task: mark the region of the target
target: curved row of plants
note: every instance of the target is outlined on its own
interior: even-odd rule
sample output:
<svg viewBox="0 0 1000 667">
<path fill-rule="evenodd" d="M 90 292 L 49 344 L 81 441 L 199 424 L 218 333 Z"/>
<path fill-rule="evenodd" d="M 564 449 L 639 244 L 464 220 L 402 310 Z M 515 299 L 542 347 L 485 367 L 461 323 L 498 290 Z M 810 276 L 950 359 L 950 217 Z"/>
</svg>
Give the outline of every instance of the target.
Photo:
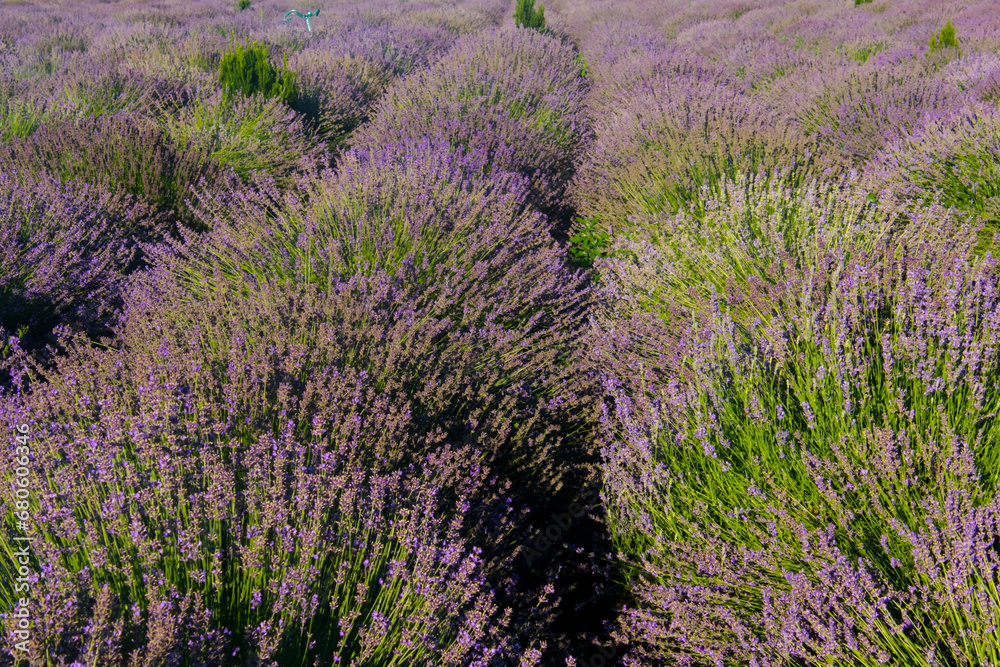
<svg viewBox="0 0 1000 667">
<path fill-rule="evenodd" d="M 32 540 L 33 633 L 28 663 L 54 664 L 539 664 L 554 587 L 519 582 L 514 564 L 528 530 L 527 514 L 569 474 L 561 459 L 568 416 L 593 412 L 594 390 L 573 371 L 590 297 L 583 274 L 570 271 L 538 208 L 561 197 L 582 132 L 582 81 L 571 48 L 550 34 L 479 26 L 426 69 L 390 86 L 386 76 L 337 120 L 329 76 L 362 75 L 364 54 L 343 53 L 320 39 L 271 70 L 268 51 L 255 42 L 222 59 L 216 85 L 194 72 L 194 84 L 154 90 L 108 99 L 91 86 L 74 88 L 89 106 L 80 119 L 40 125 L 4 145 L 2 181 L 10 196 L 3 233 L 16 261 L 4 270 L 4 310 L 6 382 L 0 403 L 5 426 L 30 426 L 31 521 L 17 523 L 15 487 L 5 485 L 4 551 L 10 559 L 22 528 Z M 15 560 L 4 560 L 4 608 L 14 607 Z M 95 81 L 116 80 L 102 54 L 91 56 Z M 16 617 L 5 614 L 5 661 L 13 658 Z M 66 256 L 68 272 L 57 278 L 45 264 L 54 249 Z M 152 58 L 137 59 L 148 71 L 166 66 Z M 299 78 L 292 68 L 308 63 L 314 68 Z"/>
<path fill-rule="evenodd" d="M 875 2 L 867 3 L 628 3 L 629 20 L 610 19 L 597 8 L 575 14 L 569 24 L 589 65 L 594 133 L 568 191 L 579 213 L 576 251 L 592 262 L 601 291 L 589 341 L 606 386 L 601 429 L 605 510 L 626 583 L 637 599 L 621 610 L 615 634 L 623 665 L 986 665 L 1000 661 L 1000 596 L 995 571 L 1000 562 L 997 491 L 998 311 L 996 153 L 998 42 L 990 27 L 1000 25 L 1000 15 L 949 4 Z M 546 10 L 555 17 L 569 7 L 554 1 Z"/>
</svg>

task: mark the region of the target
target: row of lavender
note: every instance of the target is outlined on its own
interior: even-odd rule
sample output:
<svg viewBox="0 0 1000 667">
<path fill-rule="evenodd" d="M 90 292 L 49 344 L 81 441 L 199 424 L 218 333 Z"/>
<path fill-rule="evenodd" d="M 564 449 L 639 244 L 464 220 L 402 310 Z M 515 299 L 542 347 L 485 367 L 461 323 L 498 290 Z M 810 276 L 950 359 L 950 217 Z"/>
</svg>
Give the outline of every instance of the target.
<svg viewBox="0 0 1000 667">
<path fill-rule="evenodd" d="M 620 615 L 615 638 L 633 646 L 623 665 L 695 664 L 1000 665 L 1000 504 L 997 499 L 1000 284 L 996 255 L 1000 217 L 1000 8 L 988 2 L 797 1 L 620 2 L 613 12 L 601 4 L 556 0 L 545 5 L 548 21 L 576 38 L 590 74 L 594 134 L 568 191 L 597 256 L 594 264 L 602 292 L 591 336 L 606 390 L 601 431 L 605 504 L 615 545 L 635 599 Z"/>
<path fill-rule="evenodd" d="M 539 664 L 554 586 L 525 587 L 514 573 L 535 499 L 564 484 L 563 455 L 574 443 L 564 426 L 595 413 L 595 376 L 579 373 L 582 330 L 591 296 L 582 273 L 569 271 L 539 209 L 559 205 L 585 130 L 582 113 L 585 84 L 570 47 L 554 36 L 495 26 L 506 19 L 504 2 L 325 7 L 306 45 L 288 28 L 262 28 L 241 12 L 220 20 L 218 3 L 183 3 L 147 14 L 93 4 L 46 36 L 5 12 L 4 133 L 0 153 L 0 317 L 6 342 L 0 412 L 5 427 L 28 426 L 27 445 L 11 440 L 8 455 L 30 474 L 30 499 L 21 507 L 13 470 L 5 465 L 2 592 L 5 611 L 17 607 L 18 537 L 30 537 L 30 641 L 18 648 L 19 618 L 7 612 L 1 664 L 64 665 L 228 664 L 453 665 Z M 287 49 L 311 108 L 298 113 L 260 96 L 229 105 L 208 72 L 230 28 Z"/>
</svg>

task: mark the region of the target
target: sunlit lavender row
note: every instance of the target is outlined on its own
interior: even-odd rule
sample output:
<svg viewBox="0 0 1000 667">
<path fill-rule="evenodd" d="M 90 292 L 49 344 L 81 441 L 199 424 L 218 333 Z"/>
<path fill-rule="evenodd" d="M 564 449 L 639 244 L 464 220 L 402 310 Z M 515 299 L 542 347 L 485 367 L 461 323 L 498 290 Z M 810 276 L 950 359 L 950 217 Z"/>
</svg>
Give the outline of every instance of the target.
<svg viewBox="0 0 1000 667">
<path fill-rule="evenodd" d="M 1 478 L 0 665 L 42 667 L 478 666 L 1000 666 L 1000 424 L 1000 5 L 960 0 L 548 0 L 322 0 L 292 8 L 271 0 L 1 1 L 0 16 L 0 366 Z"/>
</svg>

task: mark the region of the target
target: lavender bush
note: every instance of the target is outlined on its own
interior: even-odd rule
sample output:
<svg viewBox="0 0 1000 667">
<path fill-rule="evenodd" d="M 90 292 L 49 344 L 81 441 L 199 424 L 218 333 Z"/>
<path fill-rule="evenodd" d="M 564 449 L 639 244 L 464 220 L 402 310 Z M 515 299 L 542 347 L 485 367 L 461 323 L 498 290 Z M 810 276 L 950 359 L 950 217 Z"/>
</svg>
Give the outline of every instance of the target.
<svg viewBox="0 0 1000 667">
<path fill-rule="evenodd" d="M 630 216 L 685 211 L 701 218 L 712 201 L 721 197 L 725 183 L 743 176 L 764 178 L 783 170 L 785 184 L 795 188 L 815 173 L 817 145 L 779 123 L 776 113 L 726 85 L 712 85 L 694 78 L 678 77 L 665 80 L 654 92 L 637 95 L 626 108 L 599 120 L 595 127 L 595 137 L 571 185 L 571 198 L 578 213 L 600 219 L 602 228 L 614 236 L 631 230 Z"/>
<path fill-rule="evenodd" d="M 917 132 L 890 145 L 874 157 L 865 170 L 867 183 L 890 190 L 911 200 L 917 207 L 936 202 L 982 219 L 987 225 L 975 250 L 980 253 L 992 246 L 993 238 L 1000 224 L 1000 189 L 997 184 L 1000 177 L 1000 115 L 993 106 L 978 104 L 946 120 L 931 122 Z"/>
<path fill-rule="evenodd" d="M 973 99 L 984 102 L 995 102 L 1000 96 L 1000 57 L 988 53 L 973 54 L 954 61 L 944 70 L 945 77 Z"/>
<path fill-rule="evenodd" d="M 147 206 L 122 193 L 112 194 L 87 185 L 61 184 L 54 177 L 20 178 L 0 170 L 0 297 L 0 326 L 10 334 L 20 333 L 20 347 L 35 348 L 55 342 L 50 335 L 53 327 L 60 325 L 95 336 L 108 333 L 121 306 L 125 275 L 134 265 L 137 255 L 136 236 L 161 234 L 162 223 Z"/>
<path fill-rule="evenodd" d="M 708 199 L 702 216 L 682 211 L 672 215 L 662 213 L 631 218 L 635 229 L 610 248 L 617 261 L 600 263 L 597 268 L 608 287 L 614 290 L 605 316 L 608 321 L 646 311 L 666 317 L 678 308 L 690 314 L 701 310 L 713 294 L 718 296 L 742 332 L 768 325 L 776 314 L 794 307 L 808 308 L 808 303 L 758 301 L 752 298 L 766 288 L 791 278 L 787 271 L 824 273 L 836 268 L 821 264 L 825 247 L 843 242 L 870 250 L 879 240 L 906 228 L 911 235 L 927 231 L 920 218 L 908 219 L 906 205 L 858 186 L 856 172 L 833 182 L 815 181 L 803 186 L 779 178 L 745 177 L 725 183 L 716 199 Z"/>
<path fill-rule="evenodd" d="M 329 156 L 321 141 L 305 126 L 301 117 L 276 98 L 268 98 L 260 94 L 234 99 L 217 89 L 210 94 L 198 97 L 179 111 L 177 119 L 168 114 L 160 115 L 168 140 L 182 149 L 206 153 L 212 161 L 235 172 L 246 183 L 252 170 L 266 171 L 285 188 L 290 188 L 312 164 L 324 166 L 329 162 Z"/>
<path fill-rule="evenodd" d="M 909 63 L 886 68 L 876 62 L 860 66 L 856 71 L 840 72 L 817 78 L 816 93 L 812 101 L 803 101 L 798 121 L 807 135 L 816 136 L 827 150 L 857 164 L 873 154 L 874 150 L 918 127 L 927 119 L 942 118 L 961 107 L 966 100 L 956 86 L 946 80 L 922 76 L 918 67 Z"/>
<path fill-rule="evenodd" d="M 64 28 L 57 28 L 50 34 L 41 36 L 35 47 L 38 53 L 42 55 L 48 55 L 54 51 L 77 52 L 85 52 L 89 41 L 85 34 L 74 26 Z"/>
<path fill-rule="evenodd" d="M 716 298 L 697 320 L 705 327 L 675 339 L 669 351 L 672 378 L 643 388 L 640 375 L 614 383 L 614 412 L 606 414 L 607 495 L 617 547 L 631 562 L 641 603 L 624 616 L 621 636 L 642 645 L 624 664 L 635 665 L 668 659 L 747 660 L 760 665 L 801 658 L 808 665 L 850 660 L 851 664 L 940 664 L 984 664 L 996 661 L 998 601 L 988 573 L 997 566 L 995 413 L 996 337 L 989 323 L 996 317 L 996 259 L 968 260 L 976 229 L 958 226 L 939 208 L 930 220 L 946 232 L 884 242 L 850 260 L 845 247 L 827 246 L 828 262 L 840 268 L 824 277 L 831 290 L 816 290 L 811 275 L 763 286 L 754 299 L 762 304 L 805 298 L 815 309 L 781 309 L 768 329 L 749 341 L 736 333 L 736 322 Z"/>
<path fill-rule="evenodd" d="M 30 135 L 40 126 L 57 118 L 63 111 L 58 104 L 41 97 L 30 84 L 9 76 L 1 76 L 0 81 L 0 144 L 4 144 Z"/>
<path fill-rule="evenodd" d="M 66 101 L 78 118 L 97 116 L 123 111 L 142 113 L 148 110 L 151 100 L 156 94 L 156 88 L 162 84 L 158 78 L 136 72 L 113 69 L 87 58 L 76 58 L 65 65 L 58 73 L 58 88 L 55 93 L 58 98 Z"/>
<path fill-rule="evenodd" d="M 491 466 L 506 466 L 536 480 L 536 491 L 557 485 L 564 472 L 548 458 L 550 449 L 559 445 L 552 418 L 590 399 L 557 389 L 573 370 L 564 362 L 574 350 L 574 332 L 584 317 L 589 296 L 583 275 L 563 269 L 564 255 L 544 232 L 544 217 L 525 208 L 527 189 L 524 178 L 513 174 L 486 175 L 485 159 L 452 153 L 448 145 L 426 143 L 390 146 L 373 153 L 352 148 L 335 175 L 326 170 L 319 186 L 303 186 L 300 194 L 284 193 L 262 174 L 255 174 L 253 187 L 234 196 L 205 193 L 200 215 L 212 232 L 150 249 L 151 261 L 174 274 L 196 300 L 246 280 L 311 283 L 323 290 L 353 277 L 385 272 L 421 293 L 434 307 L 433 318 L 460 331 L 490 333 L 490 344 L 452 342 L 464 361 L 441 378 L 453 399 L 434 398 L 421 409 L 428 414 L 468 415 L 469 438 L 491 438 L 514 449 L 492 454 Z M 404 357 L 368 369 L 379 374 L 405 372 Z M 432 366 L 446 363 L 442 355 Z"/>
<path fill-rule="evenodd" d="M 8 418 L 28 410 L 53 427 L 39 437 L 53 447 L 33 462 L 33 474 L 46 480 L 75 479 L 36 508 L 43 578 L 35 583 L 43 603 L 30 659 L 31 663 L 224 664 L 311 662 L 318 664 L 536 664 L 539 649 L 521 650 L 505 625 L 529 620 L 528 635 L 544 628 L 526 606 L 500 612 L 493 600 L 523 601 L 528 594 L 510 573 L 517 546 L 505 485 L 479 461 L 489 458 L 553 482 L 564 473 L 545 454 L 558 445 L 558 414 L 581 401 L 567 390 L 565 362 L 586 293 L 564 301 L 583 281 L 562 271 L 562 256 L 541 232 L 543 218 L 526 210 L 524 177 L 504 172 L 486 174 L 483 158 L 413 145 L 371 155 L 362 150 L 348 156 L 315 206 L 302 212 L 330 263 L 319 282 L 286 263 L 287 277 L 262 266 L 213 280 L 195 301 L 192 286 L 176 282 L 198 267 L 195 235 L 156 271 L 137 278 L 115 348 L 101 352 L 62 337 L 68 355 L 51 368 L 38 366 L 14 344 L 10 368 L 19 391 L 0 397 Z M 192 80 L 172 70 L 164 93 L 123 101 L 136 132 L 166 137 L 169 149 L 180 152 L 222 148 L 247 184 L 202 182 L 200 194 L 222 209 L 257 198 L 291 201 L 277 189 L 307 191 L 322 165 L 293 156 L 301 126 L 281 135 L 263 123 L 250 128 L 275 143 L 252 142 L 248 128 L 270 111 L 251 106 L 204 114 L 206 89 L 184 88 Z M 372 264 L 355 276 L 361 261 L 337 265 L 323 243 L 352 215 L 377 216 L 385 206 L 384 228 L 405 221 L 414 237 L 398 239 L 401 250 L 379 252 L 391 274 Z M 279 369 L 295 340 L 310 341 L 318 321 L 341 346 L 304 361 L 301 371 Z M 186 369 L 147 403 L 149 360 L 163 358 L 164 335 L 175 338 L 177 354 L 159 370 Z M 98 475 L 79 475 L 91 445 L 56 425 L 68 418 L 102 442 Z M 245 227 L 238 215 L 229 218 L 244 240 L 271 241 L 282 228 L 264 214 Z M 385 348 L 370 335 L 372 305 L 381 299 L 383 320 L 399 341 Z M 223 336 L 234 336 L 227 349 L 257 358 L 253 370 L 215 362 Z M 79 390 L 102 404 L 82 421 L 58 397 L 80 397 Z M 447 179 L 429 199 L 409 160 Z M 213 231 L 204 245 L 238 256 L 241 249 Z M 282 414 L 301 402 L 303 425 L 287 427 Z M 411 374 L 397 381 L 375 375 L 397 363 Z M 92 57 L 108 68 L 114 63 L 100 37 Z M 111 115 L 72 126 L 103 128 L 122 121 Z M 69 104 L 103 110 L 107 94 Z M 171 16 L 156 14 L 166 36 L 178 26 Z M 206 338 L 190 346 L 190 325 L 207 330 Z M 299 312 L 285 330 L 274 326 L 290 309 Z M 368 241 L 357 235 L 350 251 L 362 257 Z M 287 553 L 284 541 L 309 542 L 315 545 Z M 275 345 L 256 345 L 261 331 L 273 332 Z M 433 206 L 447 203 L 457 208 L 434 217 Z M 242 384 L 243 399 L 222 398 Z M 520 452 L 508 464 L 495 451 Z M 5 547 L 11 544 L 13 524 L 5 524 Z M 266 414 L 255 411 L 261 400 L 274 407 Z M 167 74 L 167 64 L 140 70 Z M 252 379 L 270 367 L 274 379 Z M 369 96 L 387 83 L 375 78 Z M 231 311 L 257 318 L 226 319 Z M 112 147 L 123 132 L 107 132 Z M 509 491 L 519 503 L 530 493 Z M 79 521 L 72 537 L 61 531 Z M 302 172 L 281 169 L 292 161 Z M 77 156 L 74 169 L 90 166 Z"/>
<path fill-rule="evenodd" d="M 993 397 L 991 357 L 990 308 L 970 292 L 992 299 L 992 260 L 969 257 L 977 227 L 953 234 L 936 177 L 952 170 L 982 193 L 988 150 L 950 161 L 948 141 L 939 153 L 906 161 L 913 177 L 867 159 L 884 146 L 892 156 L 909 150 L 927 128 L 956 126 L 950 114 L 989 94 L 992 9 L 925 3 L 869 3 L 853 11 L 849 3 L 618 3 L 613 11 L 590 3 L 550 3 L 554 25 L 563 11 L 591 68 L 595 137 L 570 191 L 579 213 L 626 233 L 596 265 L 606 296 L 590 346 L 609 390 L 604 437 L 606 504 L 632 592 L 615 638 L 620 646 L 636 645 L 623 664 L 994 664 L 996 594 L 990 574 L 996 561 L 995 479 L 970 481 L 994 465 L 990 451 Z M 683 102 L 721 90 L 738 102 L 737 112 L 759 105 L 773 115 L 762 127 L 789 128 L 812 154 L 812 172 L 793 190 L 790 159 L 775 159 L 774 182 L 735 173 L 702 194 L 704 211 L 675 213 L 660 190 L 700 167 L 714 151 L 658 151 L 664 127 L 686 117 Z M 915 434 L 922 459 L 904 451 L 910 471 L 891 477 L 906 495 L 908 513 L 895 511 L 870 467 L 899 432 Z M 943 25 L 949 12 L 960 35 L 974 34 L 983 56 L 946 63 L 958 54 L 925 54 L 928 34 Z M 851 405 L 810 397 L 804 392 L 841 383 Z M 932 371 L 941 369 L 967 393 L 938 391 Z M 976 455 L 961 460 L 945 420 Z M 967 347 L 947 339 L 949 323 L 966 332 Z M 946 290 L 963 290 L 948 298 L 967 304 L 952 319 Z M 939 314 L 931 334 L 921 322 L 928 310 Z M 931 196 L 912 192 L 920 170 L 933 173 L 918 186 Z M 919 290 L 918 280 L 933 281 L 938 298 Z M 926 384 L 893 391 L 912 377 Z M 865 166 L 862 178 L 839 167 Z M 704 135 L 718 142 L 718 127 L 708 127 Z M 852 352 L 836 346 L 853 338 Z M 654 106 L 657 91 L 672 91 Z M 811 184 L 814 173 L 830 182 Z"/>
<path fill-rule="evenodd" d="M 355 358 L 382 383 L 392 387 L 398 375 L 428 378 L 406 386 L 414 411 L 455 439 L 484 449 L 484 462 L 503 478 L 521 480 L 507 495 L 517 504 L 540 511 L 553 493 L 589 470 L 596 454 L 585 439 L 597 392 L 592 379 L 579 373 L 574 357 L 581 352 L 574 335 L 585 315 L 584 277 L 562 269 L 564 260 L 544 231 L 544 218 L 523 208 L 526 191 L 523 176 L 495 174 L 486 179 L 484 160 L 451 153 L 448 144 L 390 145 L 372 155 L 354 148 L 346 154 L 338 174 L 327 173 L 306 204 L 260 177 L 251 193 L 206 200 L 204 220 L 212 219 L 212 232 L 154 258 L 175 273 L 193 299 L 233 288 L 233 280 L 313 282 L 325 291 L 338 280 L 389 269 L 394 277 L 424 295 L 420 302 L 434 305 L 425 316 L 398 323 L 405 330 L 431 317 L 441 332 L 432 342 L 408 337 L 402 348 L 383 350 L 388 343 L 365 336 Z M 526 643 L 550 631 L 543 618 L 528 611 L 537 593 L 523 585 L 504 594 Z M 517 561 L 516 572 L 543 587 L 552 585 L 565 560 Z M 522 521 L 517 524 L 524 544 L 530 527 Z M 492 558 L 501 563 L 505 553 Z"/>
<path fill-rule="evenodd" d="M 51 174 L 63 182 L 77 180 L 102 188 L 124 191 L 150 202 L 161 212 L 175 215 L 179 221 L 189 224 L 193 222 L 192 210 L 185 200 L 192 196 L 187 187 L 203 178 L 213 182 L 224 182 L 225 171 L 202 146 L 185 146 L 178 150 L 150 120 L 127 113 L 117 114 L 78 121 L 65 120 L 53 126 L 42 126 L 29 137 L 0 148 L 0 163 L 9 171 L 34 175 Z"/>
<path fill-rule="evenodd" d="M 571 48 L 558 40 L 533 31 L 505 28 L 463 38 L 446 57 L 430 69 L 407 78 L 389 90 L 379 104 L 371 122 L 358 130 L 351 145 L 371 149 L 381 144 L 425 137 L 446 141 L 468 153 L 484 152 L 496 169 L 519 172 L 531 178 L 533 196 L 538 205 L 558 206 L 566 181 L 572 174 L 573 160 L 585 131 L 581 104 L 585 86 Z"/>
<path fill-rule="evenodd" d="M 447 441 L 437 424 L 423 421 L 401 394 L 400 378 L 388 385 L 355 357 L 359 340 L 395 339 L 388 349 L 373 346 L 371 354 L 393 353 L 406 339 L 431 341 L 441 326 L 431 320 L 417 329 L 410 322 L 422 312 L 412 290 L 397 288 L 385 274 L 338 283 L 331 290 L 247 281 L 213 298 L 191 303 L 168 274 L 151 274 L 135 288 L 118 350 L 101 351 L 67 342 L 70 352 L 51 373 L 19 361 L 36 388 L 1 398 L 4 426 L 27 421 L 35 434 L 31 474 L 48 492 L 31 505 L 38 604 L 30 664 L 51 665 L 75 661 L 126 664 L 482 664 L 520 650 L 503 633 L 507 615 L 496 610 L 478 552 L 464 536 L 470 527 L 482 540 L 501 539 L 510 521 L 503 491 L 470 446 Z M 10 609 L 12 574 L 4 572 L 4 607 Z M 12 525 L 4 522 L 4 552 L 12 551 Z M 14 498 L 5 473 L 4 514 Z"/>
<path fill-rule="evenodd" d="M 431 59 L 442 54 L 453 37 L 445 30 L 413 26 L 405 29 L 383 26 L 361 29 L 344 29 L 290 58 L 288 65 L 300 73 L 300 97 L 290 106 L 306 116 L 316 129 L 317 134 L 333 146 L 343 144 L 352 131 L 368 118 L 377 100 L 395 79 L 425 67 Z"/>
</svg>

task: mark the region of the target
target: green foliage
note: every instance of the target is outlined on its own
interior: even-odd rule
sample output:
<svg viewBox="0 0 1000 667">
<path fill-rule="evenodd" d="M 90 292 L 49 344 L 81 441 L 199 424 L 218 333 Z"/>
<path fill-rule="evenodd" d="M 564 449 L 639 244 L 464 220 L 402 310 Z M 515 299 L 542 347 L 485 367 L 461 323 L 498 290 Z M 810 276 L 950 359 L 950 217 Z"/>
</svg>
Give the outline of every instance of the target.
<svg viewBox="0 0 1000 667">
<path fill-rule="evenodd" d="M 574 62 L 580 67 L 580 76 L 586 78 L 588 75 L 589 69 L 589 65 L 581 52 L 575 57 Z"/>
<path fill-rule="evenodd" d="M 863 64 L 872 56 L 886 49 L 888 45 L 880 41 L 878 42 L 870 43 L 855 47 L 844 45 L 838 47 L 837 52 L 846 55 L 856 62 Z"/>
<path fill-rule="evenodd" d="M 991 248 L 996 255 L 996 247 L 992 242 L 994 232 L 1000 231 L 1000 114 L 989 105 L 983 105 L 968 110 L 956 118 L 929 122 L 920 134 L 910 136 L 904 141 L 885 150 L 872 165 L 870 180 L 873 187 L 889 187 L 908 199 L 916 207 L 926 207 L 937 201 L 945 207 L 954 209 L 971 218 L 979 219 L 986 225 L 975 251 L 979 255 Z"/>
<path fill-rule="evenodd" d="M 287 55 L 280 73 L 276 71 L 269 61 L 269 55 L 266 46 L 255 43 L 244 46 L 235 46 L 233 51 L 223 55 L 220 65 L 220 81 L 227 91 L 237 91 L 248 97 L 261 93 L 268 97 L 280 97 L 283 102 L 290 103 L 297 99 L 298 91 L 295 71 L 287 71 Z"/>
<path fill-rule="evenodd" d="M 854 4 L 855 6 L 859 6 L 862 4 L 869 4 L 873 1 L 871 0 L 854 0 Z"/>
<path fill-rule="evenodd" d="M 42 124 L 56 120 L 59 112 L 50 105 L 44 103 L 18 97 L 8 99 L 4 99 L 0 95 L 0 144 L 5 144 L 15 140 L 27 137 L 36 131 Z"/>
<path fill-rule="evenodd" d="M 518 27 L 532 28 L 543 32 L 546 30 L 544 16 L 544 5 L 539 5 L 537 11 L 534 7 L 534 0 L 517 0 L 514 17 L 515 23 Z"/>
<path fill-rule="evenodd" d="M 252 171 L 265 171 L 283 187 L 291 187 L 298 178 L 295 166 L 302 157 L 308 155 L 320 159 L 318 141 L 304 134 L 301 121 L 288 122 L 288 108 L 276 98 L 268 98 L 260 95 L 238 99 L 224 95 L 216 95 L 211 98 L 194 102 L 181 110 L 177 116 L 164 117 L 164 127 L 172 142 L 181 147 L 196 147 L 209 152 L 212 159 L 230 169 L 247 183 Z"/>
<path fill-rule="evenodd" d="M 928 53 L 932 53 L 938 50 L 946 48 L 958 48 L 959 44 L 956 36 L 954 27 L 950 19 L 937 35 L 932 34 L 929 41 L 929 49 Z"/>
<path fill-rule="evenodd" d="M 607 251 L 611 243 L 610 235 L 604 230 L 599 228 L 599 218 L 592 216 L 579 219 L 580 229 L 568 241 L 572 244 L 569 250 L 570 256 L 589 268 L 596 257 L 608 257 Z"/>
<path fill-rule="evenodd" d="M 238 2 L 234 4 L 234 10 L 241 11 L 250 8 L 250 0 L 238 0 Z"/>
</svg>

